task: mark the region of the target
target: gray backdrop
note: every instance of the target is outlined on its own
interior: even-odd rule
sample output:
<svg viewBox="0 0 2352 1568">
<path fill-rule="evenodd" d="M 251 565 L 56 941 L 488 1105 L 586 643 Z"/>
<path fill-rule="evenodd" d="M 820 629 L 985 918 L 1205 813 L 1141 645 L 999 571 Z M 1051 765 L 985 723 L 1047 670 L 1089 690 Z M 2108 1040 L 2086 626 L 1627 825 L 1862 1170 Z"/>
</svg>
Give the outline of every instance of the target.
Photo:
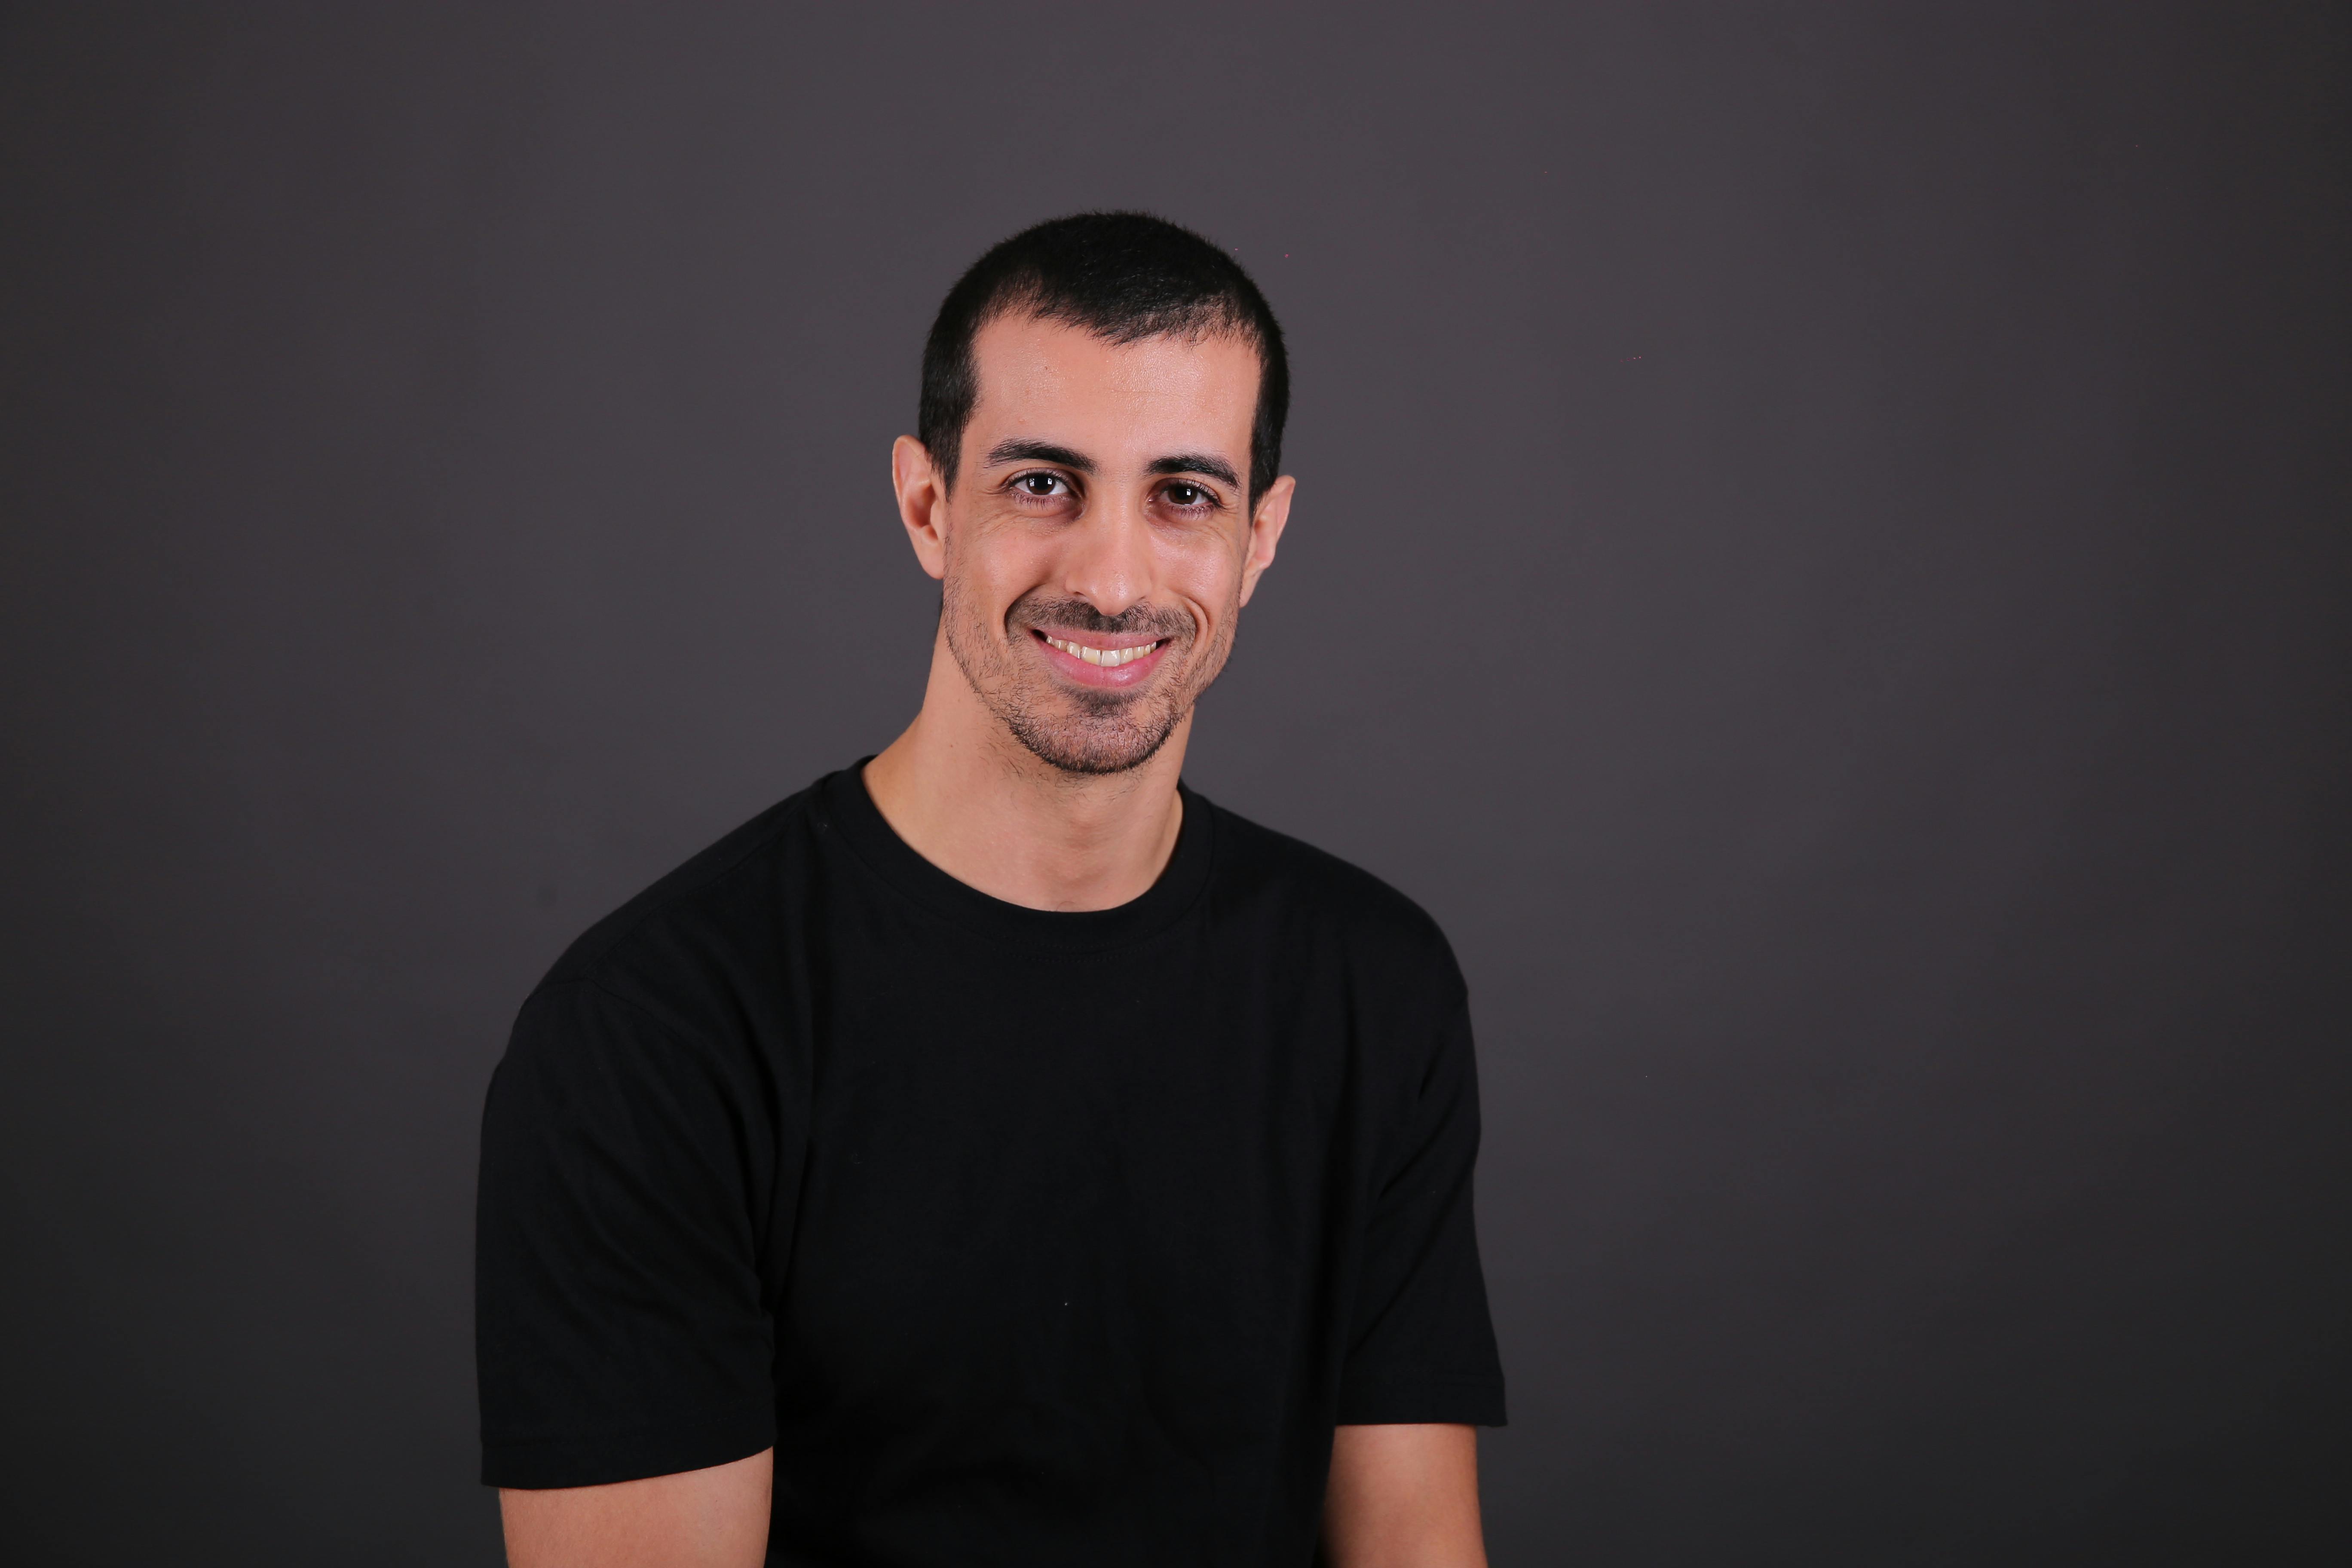
<svg viewBox="0 0 2352 1568">
<path fill-rule="evenodd" d="M 744 816 L 892 737 L 918 700 L 934 601 L 893 520 L 886 447 L 911 425 L 920 332 L 956 270 L 1015 226 L 1085 205 L 1150 206 L 1234 247 L 1287 323 L 1297 362 L 1295 523 L 1204 716 L 1189 777 L 1224 804 L 1368 865 L 1439 916 L 1474 985 L 1488 1125 L 1480 1213 L 1515 1420 L 1485 1447 L 1494 1556 L 1503 1564 L 2339 1562 L 2347 1542 L 2347 793 L 2352 465 L 2347 465 L 2347 15 L 2341 6 L 1643 5 L 1559 7 L 684 6 L 10 6 L 0 25 L 5 844 L 0 1531 L 14 1560 L 64 1563 L 489 1563 L 493 1504 L 473 1483 L 468 1206 L 479 1097 L 520 997 L 584 923 Z"/>
</svg>

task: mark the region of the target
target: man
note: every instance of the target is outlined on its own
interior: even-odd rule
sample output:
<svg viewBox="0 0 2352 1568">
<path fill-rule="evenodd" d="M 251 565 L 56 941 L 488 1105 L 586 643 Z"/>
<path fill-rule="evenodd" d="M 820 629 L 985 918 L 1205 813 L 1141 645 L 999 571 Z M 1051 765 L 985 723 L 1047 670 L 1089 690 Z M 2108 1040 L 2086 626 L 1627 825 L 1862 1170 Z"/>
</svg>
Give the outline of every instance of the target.
<svg viewBox="0 0 2352 1568">
<path fill-rule="evenodd" d="M 1294 488 L 1277 470 L 1288 380 L 1278 325 L 1229 255 L 1156 217 L 1096 213 L 1037 226 L 989 251 L 947 296 L 926 347 L 919 432 L 893 447 L 898 512 L 943 606 L 921 710 L 886 751 L 776 805 L 625 906 L 576 943 L 526 1004 L 488 1097 L 480 1189 L 478 1334 L 486 1462 L 520 1568 L 588 1564 L 1307 1564 L 1422 1568 L 1482 1563 L 1472 1426 L 1503 1420 L 1502 1391 L 1471 1221 L 1477 1112 L 1464 987 L 1442 934 L 1416 907 L 1360 871 L 1220 810 L 1179 783 L 1196 702 L 1227 659 L 1240 611 L 1276 552 Z"/>
</svg>

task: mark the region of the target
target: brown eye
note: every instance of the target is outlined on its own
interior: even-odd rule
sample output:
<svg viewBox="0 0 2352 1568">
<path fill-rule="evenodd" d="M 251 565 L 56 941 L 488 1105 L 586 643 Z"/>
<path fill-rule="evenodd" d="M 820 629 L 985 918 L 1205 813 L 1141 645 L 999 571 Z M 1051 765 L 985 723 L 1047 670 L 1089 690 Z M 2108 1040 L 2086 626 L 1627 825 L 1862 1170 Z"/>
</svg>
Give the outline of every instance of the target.
<svg viewBox="0 0 2352 1568">
<path fill-rule="evenodd" d="M 1057 475 L 1041 472 L 1024 475 L 1015 480 L 1016 487 L 1025 494 L 1040 499 L 1051 498 L 1063 482 Z"/>
<path fill-rule="evenodd" d="M 1201 487 L 1189 483 L 1180 482 L 1170 486 L 1165 493 L 1171 504 L 1181 508 L 1190 508 L 1205 503 L 1209 499 L 1208 493 Z"/>
</svg>

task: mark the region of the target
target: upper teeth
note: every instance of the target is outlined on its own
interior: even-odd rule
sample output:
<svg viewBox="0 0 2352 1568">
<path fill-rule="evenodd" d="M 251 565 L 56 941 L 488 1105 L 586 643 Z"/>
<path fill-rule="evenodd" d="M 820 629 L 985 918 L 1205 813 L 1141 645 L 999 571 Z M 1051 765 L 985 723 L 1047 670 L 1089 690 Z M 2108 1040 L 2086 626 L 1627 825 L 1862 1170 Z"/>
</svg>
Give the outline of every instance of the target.
<svg viewBox="0 0 2352 1568">
<path fill-rule="evenodd" d="M 1107 668 L 1115 668 L 1141 658 L 1156 649 L 1160 645 L 1158 641 L 1125 648 L 1105 649 L 1074 643 L 1045 635 L 1045 638 L 1052 647 L 1092 664 Z"/>
</svg>

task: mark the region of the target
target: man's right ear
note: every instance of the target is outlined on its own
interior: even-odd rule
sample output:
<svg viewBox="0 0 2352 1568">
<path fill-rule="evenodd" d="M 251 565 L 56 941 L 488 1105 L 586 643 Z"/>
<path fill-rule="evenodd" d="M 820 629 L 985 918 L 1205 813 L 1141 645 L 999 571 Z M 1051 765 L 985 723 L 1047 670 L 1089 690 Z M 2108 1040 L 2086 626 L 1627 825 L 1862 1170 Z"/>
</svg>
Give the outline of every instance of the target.
<svg viewBox="0 0 2352 1568">
<path fill-rule="evenodd" d="M 902 435 L 894 441 L 892 451 L 893 483 L 901 519 L 921 567 L 934 579 L 942 579 L 945 572 L 948 485 L 932 463 L 929 451 L 917 437 Z"/>
</svg>

